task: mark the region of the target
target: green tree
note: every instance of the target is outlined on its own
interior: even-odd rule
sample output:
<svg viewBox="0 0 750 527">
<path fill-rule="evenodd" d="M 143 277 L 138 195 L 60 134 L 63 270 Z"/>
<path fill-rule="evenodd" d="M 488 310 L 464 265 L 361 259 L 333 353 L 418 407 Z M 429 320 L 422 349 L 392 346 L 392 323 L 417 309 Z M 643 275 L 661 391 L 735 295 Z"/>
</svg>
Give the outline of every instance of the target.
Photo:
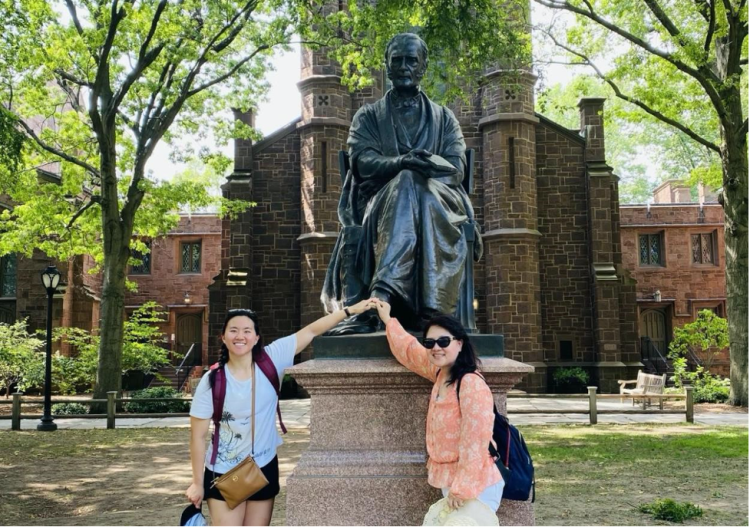
<svg viewBox="0 0 750 527">
<path fill-rule="evenodd" d="M 730 344 L 732 404 L 747 406 L 748 400 L 748 169 L 746 102 L 747 98 L 747 7 L 746 0 L 658 2 L 654 0 L 534 0 L 538 4 L 553 10 L 571 13 L 575 21 L 562 36 L 554 27 L 546 29 L 548 36 L 576 62 L 591 67 L 599 78 L 611 88 L 617 97 L 631 104 L 643 116 L 648 115 L 678 130 L 694 142 L 719 155 L 722 172 L 722 193 L 720 198 L 725 214 L 726 273 Z"/>
<path fill-rule="evenodd" d="M 5 390 L 5 399 L 9 397 L 11 387 L 15 385 L 22 391 L 30 387 L 38 386 L 42 382 L 44 373 L 44 354 L 39 352 L 44 347 L 44 342 L 27 333 L 27 323 L 25 319 L 12 324 L 0 323 L 0 390 Z"/>
<path fill-rule="evenodd" d="M 228 107 L 252 107 L 266 88 L 263 78 L 271 48 L 287 43 L 299 15 L 284 7 L 283 0 L 211 1 L 190 0 L 186 2 L 115 0 L 109 3 L 44 0 L 6 0 L 0 3 L 0 16 L 6 24 L 0 41 L 0 102 L 25 137 L 24 164 L 18 171 L 1 171 L 0 191 L 7 193 L 16 206 L 2 214 L 2 253 L 17 252 L 28 255 L 34 247 L 62 260 L 78 254 L 92 254 L 99 262 L 103 277 L 96 397 L 103 397 L 107 390 L 120 390 L 124 333 L 123 315 L 126 273 L 133 236 L 157 236 L 176 224 L 178 208 L 206 206 L 215 200 L 193 181 L 161 182 L 148 169 L 148 161 L 159 141 L 178 141 L 181 135 L 209 129 L 214 115 Z M 221 213 L 236 212 L 248 205 L 222 203 Z M 235 135 L 248 136 L 252 132 L 239 124 L 230 127 Z M 56 184 L 38 185 L 39 173 Z"/>
<path fill-rule="evenodd" d="M 154 302 L 147 302 L 134 311 L 124 323 L 121 373 L 133 371 L 151 372 L 169 363 L 169 351 L 162 346 L 164 335 L 158 326 L 166 321 L 166 314 L 161 306 Z M 68 343 L 75 349 L 74 357 L 66 357 L 59 354 L 55 355 L 53 365 L 53 383 L 61 393 L 73 393 L 80 387 L 93 388 L 96 380 L 98 357 L 101 339 L 98 335 L 79 328 L 63 328 L 55 328 L 55 340 Z"/>
</svg>

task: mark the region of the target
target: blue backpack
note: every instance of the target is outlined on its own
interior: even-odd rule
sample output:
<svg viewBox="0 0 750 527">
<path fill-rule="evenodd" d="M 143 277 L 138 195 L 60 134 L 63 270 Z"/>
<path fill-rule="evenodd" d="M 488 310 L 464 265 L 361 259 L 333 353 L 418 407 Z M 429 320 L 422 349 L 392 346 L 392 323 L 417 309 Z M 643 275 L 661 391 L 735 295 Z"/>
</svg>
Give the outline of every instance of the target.
<svg viewBox="0 0 750 527">
<path fill-rule="evenodd" d="M 503 500 L 528 501 L 530 495 L 535 502 L 535 483 L 533 463 L 526 444 L 521 433 L 517 428 L 510 424 L 507 418 L 498 412 L 497 407 L 493 404 L 494 418 L 494 425 L 492 438 L 497 445 L 497 450 L 491 442 L 489 448 L 490 455 L 494 458 L 505 484 L 502 497 Z M 460 403 L 459 395 L 461 379 L 458 379 L 456 389 L 456 393 Z"/>
</svg>

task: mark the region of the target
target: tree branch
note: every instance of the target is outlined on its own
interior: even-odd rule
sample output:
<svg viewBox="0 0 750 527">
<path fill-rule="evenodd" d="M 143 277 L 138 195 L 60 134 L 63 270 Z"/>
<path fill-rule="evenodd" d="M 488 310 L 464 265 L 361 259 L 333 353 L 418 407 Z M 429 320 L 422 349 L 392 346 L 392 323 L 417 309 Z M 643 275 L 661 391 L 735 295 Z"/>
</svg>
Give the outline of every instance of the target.
<svg viewBox="0 0 750 527">
<path fill-rule="evenodd" d="M 744 138 L 748 133 L 748 119 L 746 118 L 740 128 L 740 132 Z"/>
<path fill-rule="evenodd" d="M 585 62 L 594 70 L 598 77 L 608 84 L 614 92 L 617 97 L 640 108 L 648 114 L 665 123 L 681 131 L 692 139 L 715 152 L 720 153 L 720 147 L 714 143 L 702 137 L 683 124 L 667 116 L 640 100 L 623 93 L 615 82 L 604 74 L 587 56 L 560 43 L 551 33 L 547 32 L 547 34 L 557 46 L 578 57 Z"/>
<path fill-rule="evenodd" d="M 59 68 L 52 71 L 62 78 L 74 84 L 84 87 L 90 87 L 91 85 L 90 81 L 85 81 Z"/>
<path fill-rule="evenodd" d="M 69 231 L 72 227 L 76 220 L 95 204 L 100 204 L 100 196 L 92 196 L 90 200 L 82 207 L 75 213 L 66 226 L 65 229 Z"/>
<path fill-rule="evenodd" d="M 723 119 L 726 112 L 723 99 L 716 88 L 722 81 L 711 69 L 706 63 L 698 69 L 692 67 L 677 58 L 672 54 L 655 48 L 638 37 L 601 17 L 592 10 L 587 11 L 570 4 L 566 1 L 562 2 L 555 0 L 534 0 L 535 2 L 552 9 L 563 10 L 578 14 L 591 20 L 603 27 L 629 41 L 648 52 L 667 61 L 678 69 L 696 80 L 704 90 L 711 101 L 720 118 Z"/>
<path fill-rule="evenodd" d="M 132 119 L 128 116 L 122 110 L 118 109 L 117 112 L 118 116 L 122 119 L 135 135 L 136 139 L 140 138 L 141 131 L 137 121 Z"/>
<path fill-rule="evenodd" d="M 221 75 L 201 85 L 187 93 L 188 98 L 208 88 L 224 81 L 235 73 L 249 61 L 262 51 L 269 49 L 271 46 L 265 44 L 260 46 L 251 54 L 239 61 L 233 68 Z"/>
<path fill-rule="evenodd" d="M 714 0 L 709 0 L 709 15 L 708 19 L 709 25 L 707 30 L 706 37 L 704 43 L 704 51 L 706 59 L 708 58 L 708 55 L 715 31 L 716 25 L 716 8 Z"/>
<path fill-rule="evenodd" d="M 94 176 L 100 178 L 101 178 L 99 171 L 97 170 L 91 165 L 65 152 L 46 143 L 45 141 L 41 140 L 31 127 L 26 122 L 19 118 L 18 122 L 29 136 L 33 139 L 36 144 L 44 150 L 84 169 Z"/>
<path fill-rule="evenodd" d="M 648 52 L 665 60 L 673 65 L 679 70 L 698 80 L 705 89 L 715 91 L 706 80 L 701 72 L 685 63 L 670 53 L 657 49 L 642 39 L 603 18 L 592 10 L 587 11 L 576 6 L 570 4 L 566 1 L 562 2 L 555 0 L 533 0 L 536 2 L 551 9 L 564 10 L 577 14 L 589 19 L 616 34 L 629 41 Z M 716 93 L 716 101 L 720 102 L 720 97 Z"/>
<path fill-rule="evenodd" d="M 667 30 L 672 37 L 676 38 L 682 47 L 686 47 L 689 43 L 682 35 L 678 28 L 677 28 L 669 17 L 658 4 L 656 0 L 644 0 L 644 2 L 666 30 Z"/>
<path fill-rule="evenodd" d="M 161 0 L 158 5 L 153 17 L 149 31 L 139 50 L 138 61 L 131 71 L 127 76 L 113 98 L 113 107 L 117 109 L 124 98 L 132 86 L 146 69 L 156 60 L 164 48 L 166 43 L 162 43 L 149 51 L 147 51 L 149 45 L 158 26 L 159 20 L 167 5 L 167 0 Z"/>
<path fill-rule="evenodd" d="M 700 15 L 708 22 L 710 17 L 708 12 L 709 8 L 709 4 L 714 0 L 693 0 L 694 3 Z"/>
</svg>

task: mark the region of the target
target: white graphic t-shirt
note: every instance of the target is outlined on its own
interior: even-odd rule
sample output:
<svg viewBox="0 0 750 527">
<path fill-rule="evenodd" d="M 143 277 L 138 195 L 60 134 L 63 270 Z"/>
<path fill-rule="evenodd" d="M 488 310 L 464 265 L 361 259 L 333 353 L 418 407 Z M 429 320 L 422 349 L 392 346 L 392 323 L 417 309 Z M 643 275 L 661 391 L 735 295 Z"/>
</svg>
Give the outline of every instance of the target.
<svg viewBox="0 0 750 527">
<path fill-rule="evenodd" d="M 225 365 L 225 372 L 227 384 L 223 411 L 220 423 L 219 444 L 215 467 L 211 465 L 212 443 L 208 447 L 205 460 L 206 467 L 220 474 L 226 473 L 249 455 L 252 449 L 250 416 L 251 412 L 252 379 L 237 381 Z M 276 410 L 278 397 L 272 385 L 260 368 L 256 365 L 255 369 L 256 389 L 255 443 L 254 458 L 259 467 L 263 467 L 275 458 L 277 447 L 283 443 L 276 426 Z M 293 365 L 296 346 L 296 335 L 291 335 L 275 341 L 264 348 L 276 367 L 280 381 L 283 378 L 284 370 Z M 202 419 L 212 419 L 214 402 L 207 372 L 202 378 L 195 392 L 190 412 L 190 416 Z"/>
</svg>

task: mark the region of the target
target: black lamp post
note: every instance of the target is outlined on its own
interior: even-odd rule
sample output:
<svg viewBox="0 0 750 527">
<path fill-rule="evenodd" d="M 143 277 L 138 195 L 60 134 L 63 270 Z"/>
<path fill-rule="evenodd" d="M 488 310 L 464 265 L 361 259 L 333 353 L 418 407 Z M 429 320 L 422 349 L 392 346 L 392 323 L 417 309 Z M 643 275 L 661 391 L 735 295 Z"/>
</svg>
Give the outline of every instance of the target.
<svg viewBox="0 0 750 527">
<path fill-rule="evenodd" d="M 47 292 L 48 297 L 47 316 L 47 331 L 44 392 L 44 414 L 40 423 L 37 427 L 37 431 L 53 431 L 57 430 L 57 426 L 54 422 L 51 413 L 51 360 L 52 338 L 52 313 L 53 297 L 56 291 L 60 281 L 60 274 L 55 266 L 48 266 L 41 274 L 42 282 Z"/>
</svg>

